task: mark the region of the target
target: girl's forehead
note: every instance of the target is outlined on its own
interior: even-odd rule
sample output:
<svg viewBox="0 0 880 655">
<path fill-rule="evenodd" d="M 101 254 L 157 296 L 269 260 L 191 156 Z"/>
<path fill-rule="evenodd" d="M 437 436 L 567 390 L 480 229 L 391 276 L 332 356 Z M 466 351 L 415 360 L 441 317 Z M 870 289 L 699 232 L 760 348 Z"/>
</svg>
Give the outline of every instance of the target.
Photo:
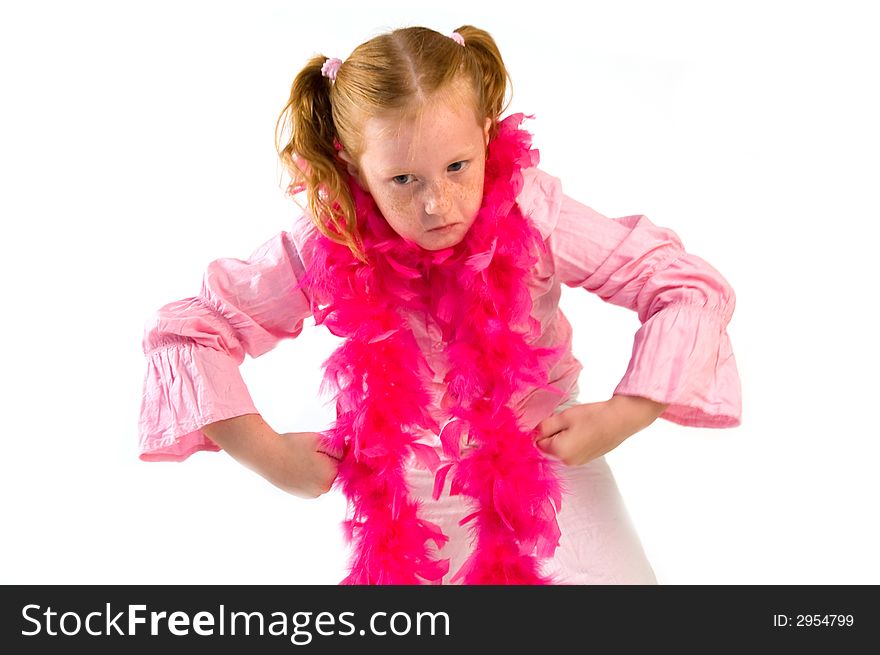
<svg viewBox="0 0 880 655">
<path fill-rule="evenodd" d="M 391 169 L 417 161 L 428 161 L 434 158 L 441 160 L 462 155 L 468 150 L 479 147 L 481 143 L 481 131 L 471 111 L 450 113 L 433 110 L 416 119 L 403 121 L 381 121 L 371 122 L 364 131 L 363 156 L 379 168 Z"/>
<path fill-rule="evenodd" d="M 363 125 L 362 156 L 380 165 L 385 164 L 395 166 L 433 152 L 442 157 L 446 151 L 457 151 L 480 144 L 482 140 L 482 131 L 473 106 L 459 97 L 447 96 L 435 98 L 423 104 L 416 110 L 410 109 L 388 112 L 368 118 Z"/>
</svg>

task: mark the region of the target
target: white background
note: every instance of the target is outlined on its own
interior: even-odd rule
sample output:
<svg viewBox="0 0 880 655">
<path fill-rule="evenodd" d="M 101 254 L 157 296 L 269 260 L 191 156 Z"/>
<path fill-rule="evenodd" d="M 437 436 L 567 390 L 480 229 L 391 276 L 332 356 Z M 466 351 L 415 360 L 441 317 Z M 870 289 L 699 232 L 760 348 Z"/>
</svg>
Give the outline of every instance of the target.
<svg viewBox="0 0 880 655">
<path fill-rule="evenodd" d="M 568 194 L 611 217 L 640 213 L 679 234 L 687 250 L 711 262 L 736 289 L 737 307 L 729 328 L 743 386 L 743 425 L 729 430 L 693 429 L 660 420 L 608 456 L 659 580 L 666 584 L 880 584 L 878 517 L 877 326 L 878 46 L 870 2 L 453 2 L 432 10 L 411 2 L 154 2 L 5 2 L 0 13 L 0 153 L 2 234 L 2 449 L 0 453 L 0 583 L 337 583 L 346 571 L 341 532 L 344 501 L 337 491 L 312 502 L 285 495 L 222 453 L 198 453 L 183 464 L 143 463 L 137 457 L 137 424 L 145 362 L 140 343 L 148 315 L 166 302 L 197 295 L 205 265 L 219 257 L 246 258 L 259 244 L 290 225 L 296 209 L 282 194 L 282 176 L 273 145 L 274 126 L 295 74 L 315 52 L 345 58 L 357 44 L 385 30 L 418 23 L 445 32 L 469 22 L 494 34 L 514 79 L 513 111 L 526 111 L 545 170 L 562 178 Z M 319 367 L 336 342 L 309 320 L 302 336 L 241 367 L 259 410 L 278 432 L 327 428 L 331 415 L 318 396 Z M 627 367 L 638 316 L 581 290 L 565 289 L 563 307 L 574 325 L 583 403 L 608 398 Z"/>
</svg>

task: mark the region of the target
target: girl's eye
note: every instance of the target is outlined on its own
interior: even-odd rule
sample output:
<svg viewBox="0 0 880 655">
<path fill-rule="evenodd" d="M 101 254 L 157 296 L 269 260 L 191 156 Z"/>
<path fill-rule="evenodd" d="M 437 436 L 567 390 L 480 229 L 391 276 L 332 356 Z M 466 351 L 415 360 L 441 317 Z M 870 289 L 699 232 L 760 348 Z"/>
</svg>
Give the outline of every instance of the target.
<svg viewBox="0 0 880 655">
<path fill-rule="evenodd" d="M 391 179 L 393 183 L 400 186 L 404 186 L 410 184 L 412 181 L 413 176 L 410 174 L 402 174 L 392 177 Z M 463 169 L 467 162 L 465 161 L 458 161 L 449 165 L 447 169 L 451 172 L 459 172 Z"/>
</svg>

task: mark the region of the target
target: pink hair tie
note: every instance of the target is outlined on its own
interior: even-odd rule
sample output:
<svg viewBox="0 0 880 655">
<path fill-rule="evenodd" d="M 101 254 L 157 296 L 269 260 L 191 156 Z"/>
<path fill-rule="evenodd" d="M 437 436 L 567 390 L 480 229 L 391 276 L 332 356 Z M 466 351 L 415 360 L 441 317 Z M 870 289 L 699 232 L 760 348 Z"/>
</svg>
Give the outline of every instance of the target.
<svg viewBox="0 0 880 655">
<path fill-rule="evenodd" d="M 332 81 L 336 81 L 337 74 L 340 67 L 343 63 L 341 59 L 335 58 L 328 58 L 322 66 L 321 71 L 322 75 L 328 78 Z"/>
<path fill-rule="evenodd" d="M 465 45 L 465 41 L 463 36 L 457 32 L 453 32 L 450 34 L 450 38 L 460 45 L 463 46 Z"/>
</svg>

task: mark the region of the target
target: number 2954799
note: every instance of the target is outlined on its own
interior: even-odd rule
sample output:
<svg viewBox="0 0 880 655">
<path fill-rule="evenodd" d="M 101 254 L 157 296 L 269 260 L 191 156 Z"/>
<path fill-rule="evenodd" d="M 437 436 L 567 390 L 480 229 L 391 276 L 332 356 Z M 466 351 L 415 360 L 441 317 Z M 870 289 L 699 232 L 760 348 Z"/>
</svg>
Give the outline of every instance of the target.
<svg viewBox="0 0 880 655">
<path fill-rule="evenodd" d="M 792 615 L 784 614 L 773 614 L 773 627 L 780 627 L 850 627 L 854 625 L 854 616 L 851 614 L 796 614 Z"/>
</svg>

